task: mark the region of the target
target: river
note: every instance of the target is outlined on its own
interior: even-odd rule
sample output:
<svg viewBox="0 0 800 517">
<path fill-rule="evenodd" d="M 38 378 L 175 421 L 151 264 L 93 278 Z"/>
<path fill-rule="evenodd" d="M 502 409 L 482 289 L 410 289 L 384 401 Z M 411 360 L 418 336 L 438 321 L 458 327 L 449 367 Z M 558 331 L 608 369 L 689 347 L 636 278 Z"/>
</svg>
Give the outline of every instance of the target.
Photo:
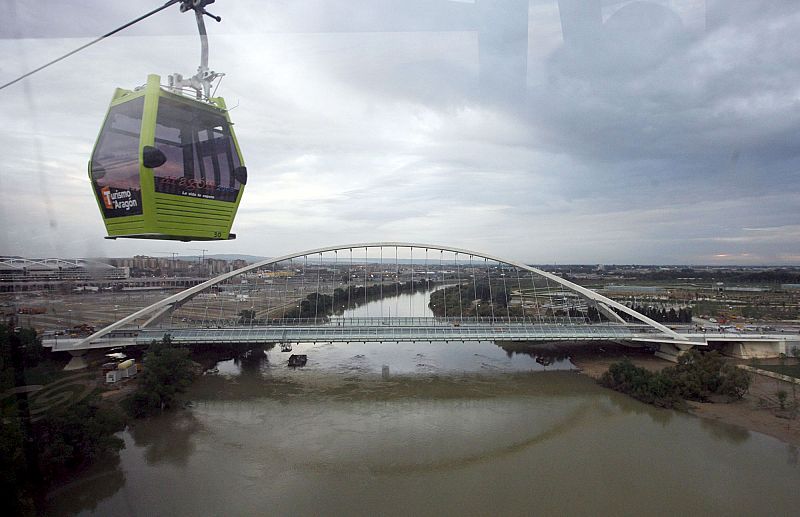
<svg viewBox="0 0 800 517">
<path fill-rule="evenodd" d="M 121 433 L 126 445 L 117 464 L 99 465 L 50 496 L 48 513 L 58 515 L 293 515 L 586 514 L 710 514 L 714 515 L 795 514 L 800 503 L 798 450 L 771 437 L 672 411 L 653 408 L 596 385 L 591 379 L 572 371 L 567 358 L 544 367 L 527 354 L 509 354 L 491 342 L 467 344 L 383 343 L 320 345 L 296 345 L 293 351 L 310 355 L 307 367 L 294 370 L 285 366 L 288 354 L 275 350 L 217 364 L 217 370 L 198 379 L 189 392 L 192 408 L 137 423 L 134 428 Z M 427 315 L 426 294 L 401 295 L 390 311 L 396 315 Z M 381 309 L 379 301 L 348 311 L 345 316 L 377 315 Z"/>
</svg>

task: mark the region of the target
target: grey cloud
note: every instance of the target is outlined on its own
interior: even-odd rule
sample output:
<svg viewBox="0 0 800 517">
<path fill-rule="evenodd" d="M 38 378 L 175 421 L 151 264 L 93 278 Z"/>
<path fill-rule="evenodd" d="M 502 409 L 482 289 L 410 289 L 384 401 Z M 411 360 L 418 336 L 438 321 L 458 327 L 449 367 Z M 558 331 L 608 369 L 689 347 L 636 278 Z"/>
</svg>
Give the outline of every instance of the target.
<svg viewBox="0 0 800 517">
<path fill-rule="evenodd" d="M 441 1 L 218 2 L 223 24 L 211 24 L 211 66 L 228 73 L 219 90 L 234 108 L 232 116 L 252 176 L 235 227 L 237 242 L 209 244 L 216 251 L 270 254 L 327 243 L 385 239 L 429 240 L 487 250 L 534 262 L 700 262 L 711 260 L 798 262 L 798 130 L 799 16 L 787 1 L 708 2 L 708 28 L 702 30 L 666 2 L 604 2 L 607 19 L 583 41 L 562 41 L 558 1 L 530 1 L 527 82 L 519 96 L 502 86 L 518 80 L 519 20 L 505 15 L 475 18 L 476 6 Z M 34 105 L 26 103 L 20 89 L 0 92 L 0 110 L 19 125 L 16 131 L 4 130 L 10 149 L 0 175 L 5 233 L 0 230 L 0 253 L 43 254 L 127 254 L 192 248 L 178 243 L 104 242 L 101 222 L 85 176 L 86 160 L 114 87 L 142 84 L 147 73 L 192 72 L 198 48 L 189 17 L 165 12 L 124 38 L 115 38 L 29 80 Z M 22 31 L 36 37 L 86 36 L 93 28 L 83 17 L 96 7 L 104 22 L 131 16 L 131 8 L 101 3 L 38 14 L 39 3 L 17 8 Z M 11 59 L 0 72 L 0 80 L 82 41 L 73 39 L 0 40 Z M 36 169 L 42 169 L 58 229 L 49 226 Z M 754 238 L 746 228 L 769 228 L 768 237 Z M 8 210 L 11 201 L 27 203 L 27 213 Z M 487 83 L 483 66 L 490 59 L 494 78 Z M 41 142 L 42 163 L 34 155 L 34 138 Z M 65 242 L 60 235 L 78 235 L 74 242 Z M 482 33 L 480 23 L 494 25 Z M 507 4 L 513 13 L 522 4 Z"/>
</svg>

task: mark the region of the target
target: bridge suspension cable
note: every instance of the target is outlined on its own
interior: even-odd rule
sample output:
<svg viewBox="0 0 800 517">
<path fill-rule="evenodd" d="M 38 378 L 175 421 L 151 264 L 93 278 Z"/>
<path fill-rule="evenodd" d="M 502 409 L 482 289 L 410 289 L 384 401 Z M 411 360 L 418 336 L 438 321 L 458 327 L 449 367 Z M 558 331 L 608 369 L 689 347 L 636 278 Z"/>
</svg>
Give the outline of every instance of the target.
<svg viewBox="0 0 800 517">
<path fill-rule="evenodd" d="M 88 339 L 97 339 L 127 325 L 145 325 L 168 332 L 196 329 L 228 331 L 247 327 L 247 333 L 231 334 L 242 338 L 259 335 L 263 339 L 318 339 L 324 335 L 329 342 L 339 339 L 365 340 L 374 335 L 399 339 L 483 339 L 490 335 L 509 340 L 600 336 L 621 335 L 637 330 L 661 335 L 668 339 L 681 339 L 674 331 L 616 302 L 548 272 L 524 264 L 457 248 L 403 243 L 376 243 L 328 247 L 269 259 L 220 276 L 169 297 L 120 320 Z M 348 255 L 341 265 L 338 254 L 346 249 Z M 615 314 L 624 314 L 632 321 L 628 324 Z"/>
</svg>

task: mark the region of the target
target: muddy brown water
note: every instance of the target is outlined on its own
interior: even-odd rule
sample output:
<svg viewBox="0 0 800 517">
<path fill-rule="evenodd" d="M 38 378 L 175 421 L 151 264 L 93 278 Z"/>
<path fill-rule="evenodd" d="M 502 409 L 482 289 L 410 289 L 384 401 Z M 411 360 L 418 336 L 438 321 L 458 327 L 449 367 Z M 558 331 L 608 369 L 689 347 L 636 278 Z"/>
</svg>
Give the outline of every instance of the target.
<svg viewBox="0 0 800 517">
<path fill-rule="evenodd" d="M 591 379 L 572 371 L 568 359 L 544 367 L 527 354 L 509 355 L 494 344 L 354 343 L 334 345 L 298 345 L 294 351 L 310 355 L 307 368 L 289 369 L 279 349 L 218 365 L 217 370 L 198 379 L 189 394 L 194 404 L 188 409 L 141 422 L 121 434 L 126 444 L 118 463 L 99 465 L 50 496 L 48 513 L 56 515 L 499 515 L 639 515 L 696 514 L 729 515 L 795 515 L 800 502 L 798 449 L 767 436 L 676 412 L 650 407 L 596 385 Z"/>
</svg>

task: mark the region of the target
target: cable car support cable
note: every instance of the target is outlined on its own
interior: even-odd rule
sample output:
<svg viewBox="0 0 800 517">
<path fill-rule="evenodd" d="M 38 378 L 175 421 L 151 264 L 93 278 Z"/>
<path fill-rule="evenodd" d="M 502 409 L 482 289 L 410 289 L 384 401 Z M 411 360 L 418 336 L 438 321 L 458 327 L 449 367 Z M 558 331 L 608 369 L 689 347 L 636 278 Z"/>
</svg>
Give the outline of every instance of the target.
<svg viewBox="0 0 800 517">
<path fill-rule="evenodd" d="M 55 59 L 0 86 L 0 90 L 12 85 L 42 70 L 67 58 L 137 23 L 177 3 L 182 2 L 182 0 L 168 0 L 165 4 L 115 29 Z"/>
</svg>

